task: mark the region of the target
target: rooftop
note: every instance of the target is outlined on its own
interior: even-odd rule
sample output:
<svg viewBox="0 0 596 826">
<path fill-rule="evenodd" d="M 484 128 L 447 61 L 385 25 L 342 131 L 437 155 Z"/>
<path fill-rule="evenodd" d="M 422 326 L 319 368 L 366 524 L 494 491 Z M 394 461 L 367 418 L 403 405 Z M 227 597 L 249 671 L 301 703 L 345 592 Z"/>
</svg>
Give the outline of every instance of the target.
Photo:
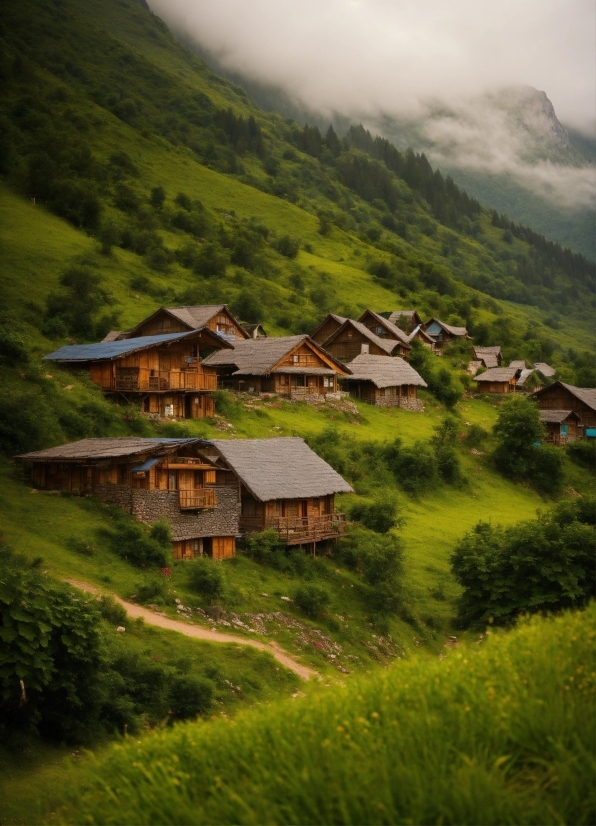
<svg viewBox="0 0 596 826">
<path fill-rule="evenodd" d="M 492 368 L 479 375 L 474 376 L 474 381 L 479 382 L 485 381 L 492 382 L 506 382 L 516 378 L 519 371 L 519 369 L 508 367 L 503 368 Z"/>
<path fill-rule="evenodd" d="M 345 377 L 348 380 L 370 381 L 378 388 L 382 388 L 405 385 L 411 385 L 426 387 L 426 383 L 422 378 L 406 361 L 399 357 L 390 358 L 362 353 L 350 362 L 351 376 Z"/>
<path fill-rule="evenodd" d="M 346 372 L 346 368 L 324 351 L 306 335 L 291 336 L 238 340 L 232 345 L 233 349 L 226 351 L 217 351 L 208 356 L 202 363 L 207 366 L 236 366 L 235 375 L 266 375 L 272 372 L 283 358 L 305 341 L 309 342 L 315 351 L 321 352 L 322 357 L 337 365 L 337 370 L 328 369 L 332 372 Z M 301 372 L 316 373 L 317 368 L 301 370 Z"/>
<path fill-rule="evenodd" d="M 556 410 L 540 410 L 540 417 L 541 421 L 549 423 L 562 423 L 570 416 L 580 419 L 578 415 L 572 411 L 568 410 Z"/>
<path fill-rule="evenodd" d="M 161 451 L 199 442 L 197 438 L 158 438 L 121 437 L 117 438 L 89 438 L 42 450 L 19 455 L 17 458 L 29 460 L 61 461 L 78 460 L 98 460 L 125 457 Z"/>
<path fill-rule="evenodd" d="M 269 439 L 233 440 L 214 440 L 210 441 L 246 487 L 260 502 L 283 499 L 301 499 L 325 496 L 340 492 L 352 492 L 351 486 L 329 465 L 308 447 L 303 439 L 295 437 L 282 437 Z"/>
</svg>

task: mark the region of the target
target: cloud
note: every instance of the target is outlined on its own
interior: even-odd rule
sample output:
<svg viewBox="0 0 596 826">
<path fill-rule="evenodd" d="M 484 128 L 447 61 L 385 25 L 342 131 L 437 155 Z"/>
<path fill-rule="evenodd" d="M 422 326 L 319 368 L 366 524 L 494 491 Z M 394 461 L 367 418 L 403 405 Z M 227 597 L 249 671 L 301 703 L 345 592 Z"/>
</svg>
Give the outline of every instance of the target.
<svg viewBox="0 0 596 826">
<path fill-rule="evenodd" d="M 404 0 L 184 0 L 149 0 L 151 8 L 171 26 L 216 55 L 222 64 L 262 82 L 279 85 L 293 97 L 322 112 L 371 115 L 381 111 L 397 114 L 416 113 L 430 99 L 452 102 L 479 95 L 488 90 L 515 84 L 525 84 L 547 91 L 562 121 L 588 132 L 596 126 L 595 96 L 596 64 L 594 38 L 596 8 L 592 0 Z"/>
</svg>

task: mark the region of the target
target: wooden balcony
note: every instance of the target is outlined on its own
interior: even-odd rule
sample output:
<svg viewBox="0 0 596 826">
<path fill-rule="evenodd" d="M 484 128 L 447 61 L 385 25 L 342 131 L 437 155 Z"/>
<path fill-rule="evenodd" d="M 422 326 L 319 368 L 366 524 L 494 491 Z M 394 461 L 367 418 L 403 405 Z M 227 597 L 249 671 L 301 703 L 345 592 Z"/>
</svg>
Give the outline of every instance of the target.
<svg viewBox="0 0 596 826">
<path fill-rule="evenodd" d="M 139 370 L 114 377 L 109 389 L 124 391 L 177 391 L 182 390 L 201 391 L 212 391 L 217 389 L 217 376 L 213 373 L 205 373 L 192 370 L 178 371 L 161 371 L 139 368 Z"/>
<path fill-rule="evenodd" d="M 193 510 L 207 508 L 213 508 L 217 506 L 216 491 L 212 489 L 196 489 L 192 490 L 180 490 L 179 494 L 180 510 Z"/>
<path fill-rule="evenodd" d="M 308 517 L 240 517 L 240 528 L 247 533 L 259 532 L 272 529 L 276 530 L 281 540 L 288 545 L 303 544 L 336 538 L 344 532 L 346 524 L 345 513 L 334 513 Z"/>
</svg>

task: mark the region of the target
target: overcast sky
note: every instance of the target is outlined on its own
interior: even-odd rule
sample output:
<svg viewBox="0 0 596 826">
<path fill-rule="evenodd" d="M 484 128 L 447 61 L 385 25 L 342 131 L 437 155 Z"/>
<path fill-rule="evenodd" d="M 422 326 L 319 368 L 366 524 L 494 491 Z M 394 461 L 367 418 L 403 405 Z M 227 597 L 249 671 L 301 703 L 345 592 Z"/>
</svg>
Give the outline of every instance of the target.
<svg viewBox="0 0 596 826">
<path fill-rule="evenodd" d="M 546 92 L 553 103 L 558 117 L 567 125 L 591 131 L 596 127 L 596 5 L 593 0 L 149 0 L 152 10 L 176 30 L 182 30 L 211 52 L 225 65 L 259 80 L 279 85 L 309 105 L 325 112 L 376 114 L 380 110 L 391 113 L 409 113 L 432 98 L 452 102 L 509 84 L 528 84 Z"/>
</svg>

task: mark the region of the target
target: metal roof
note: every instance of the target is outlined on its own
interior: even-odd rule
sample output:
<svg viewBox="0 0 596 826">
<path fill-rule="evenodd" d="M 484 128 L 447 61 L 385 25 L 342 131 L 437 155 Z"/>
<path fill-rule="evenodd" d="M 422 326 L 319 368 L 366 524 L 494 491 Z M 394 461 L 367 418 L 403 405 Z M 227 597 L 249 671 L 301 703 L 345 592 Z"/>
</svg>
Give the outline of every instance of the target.
<svg viewBox="0 0 596 826">
<path fill-rule="evenodd" d="M 199 328 L 184 332 L 164 334 L 88 344 L 72 345 L 66 345 L 45 356 L 44 360 L 50 360 L 68 362 L 84 362 L 98 360 L 114 359 L 136 351 L 147 349 L 157 345 L 169 343 L 186 338 L 201 332 L 213 338 L 225 348 L 232 347 L 225 339 L 207 328 Z"/>
<path fill-rule="evenodd" d="M 399 357 L 389 358 L 385 356 L 380 356 L 365 354 L 361 354 L 350 362 L 351 376 L 347 376 L 344 380 L 369 381 L 379 388 L 408 385 L 427 387 L 426 383 L 422 378 L 406 361 Z"/>
<path fill-rule="evenodd" d="M 210 441 L 249 491 L 261 502 L 284 499 L 302 499 L 325 496 L 340 492 L 352 492 L 352 487 L 299 437 L 280 437 L 271 439 L 231 440 L 214 440 Z"/>
</svg>

